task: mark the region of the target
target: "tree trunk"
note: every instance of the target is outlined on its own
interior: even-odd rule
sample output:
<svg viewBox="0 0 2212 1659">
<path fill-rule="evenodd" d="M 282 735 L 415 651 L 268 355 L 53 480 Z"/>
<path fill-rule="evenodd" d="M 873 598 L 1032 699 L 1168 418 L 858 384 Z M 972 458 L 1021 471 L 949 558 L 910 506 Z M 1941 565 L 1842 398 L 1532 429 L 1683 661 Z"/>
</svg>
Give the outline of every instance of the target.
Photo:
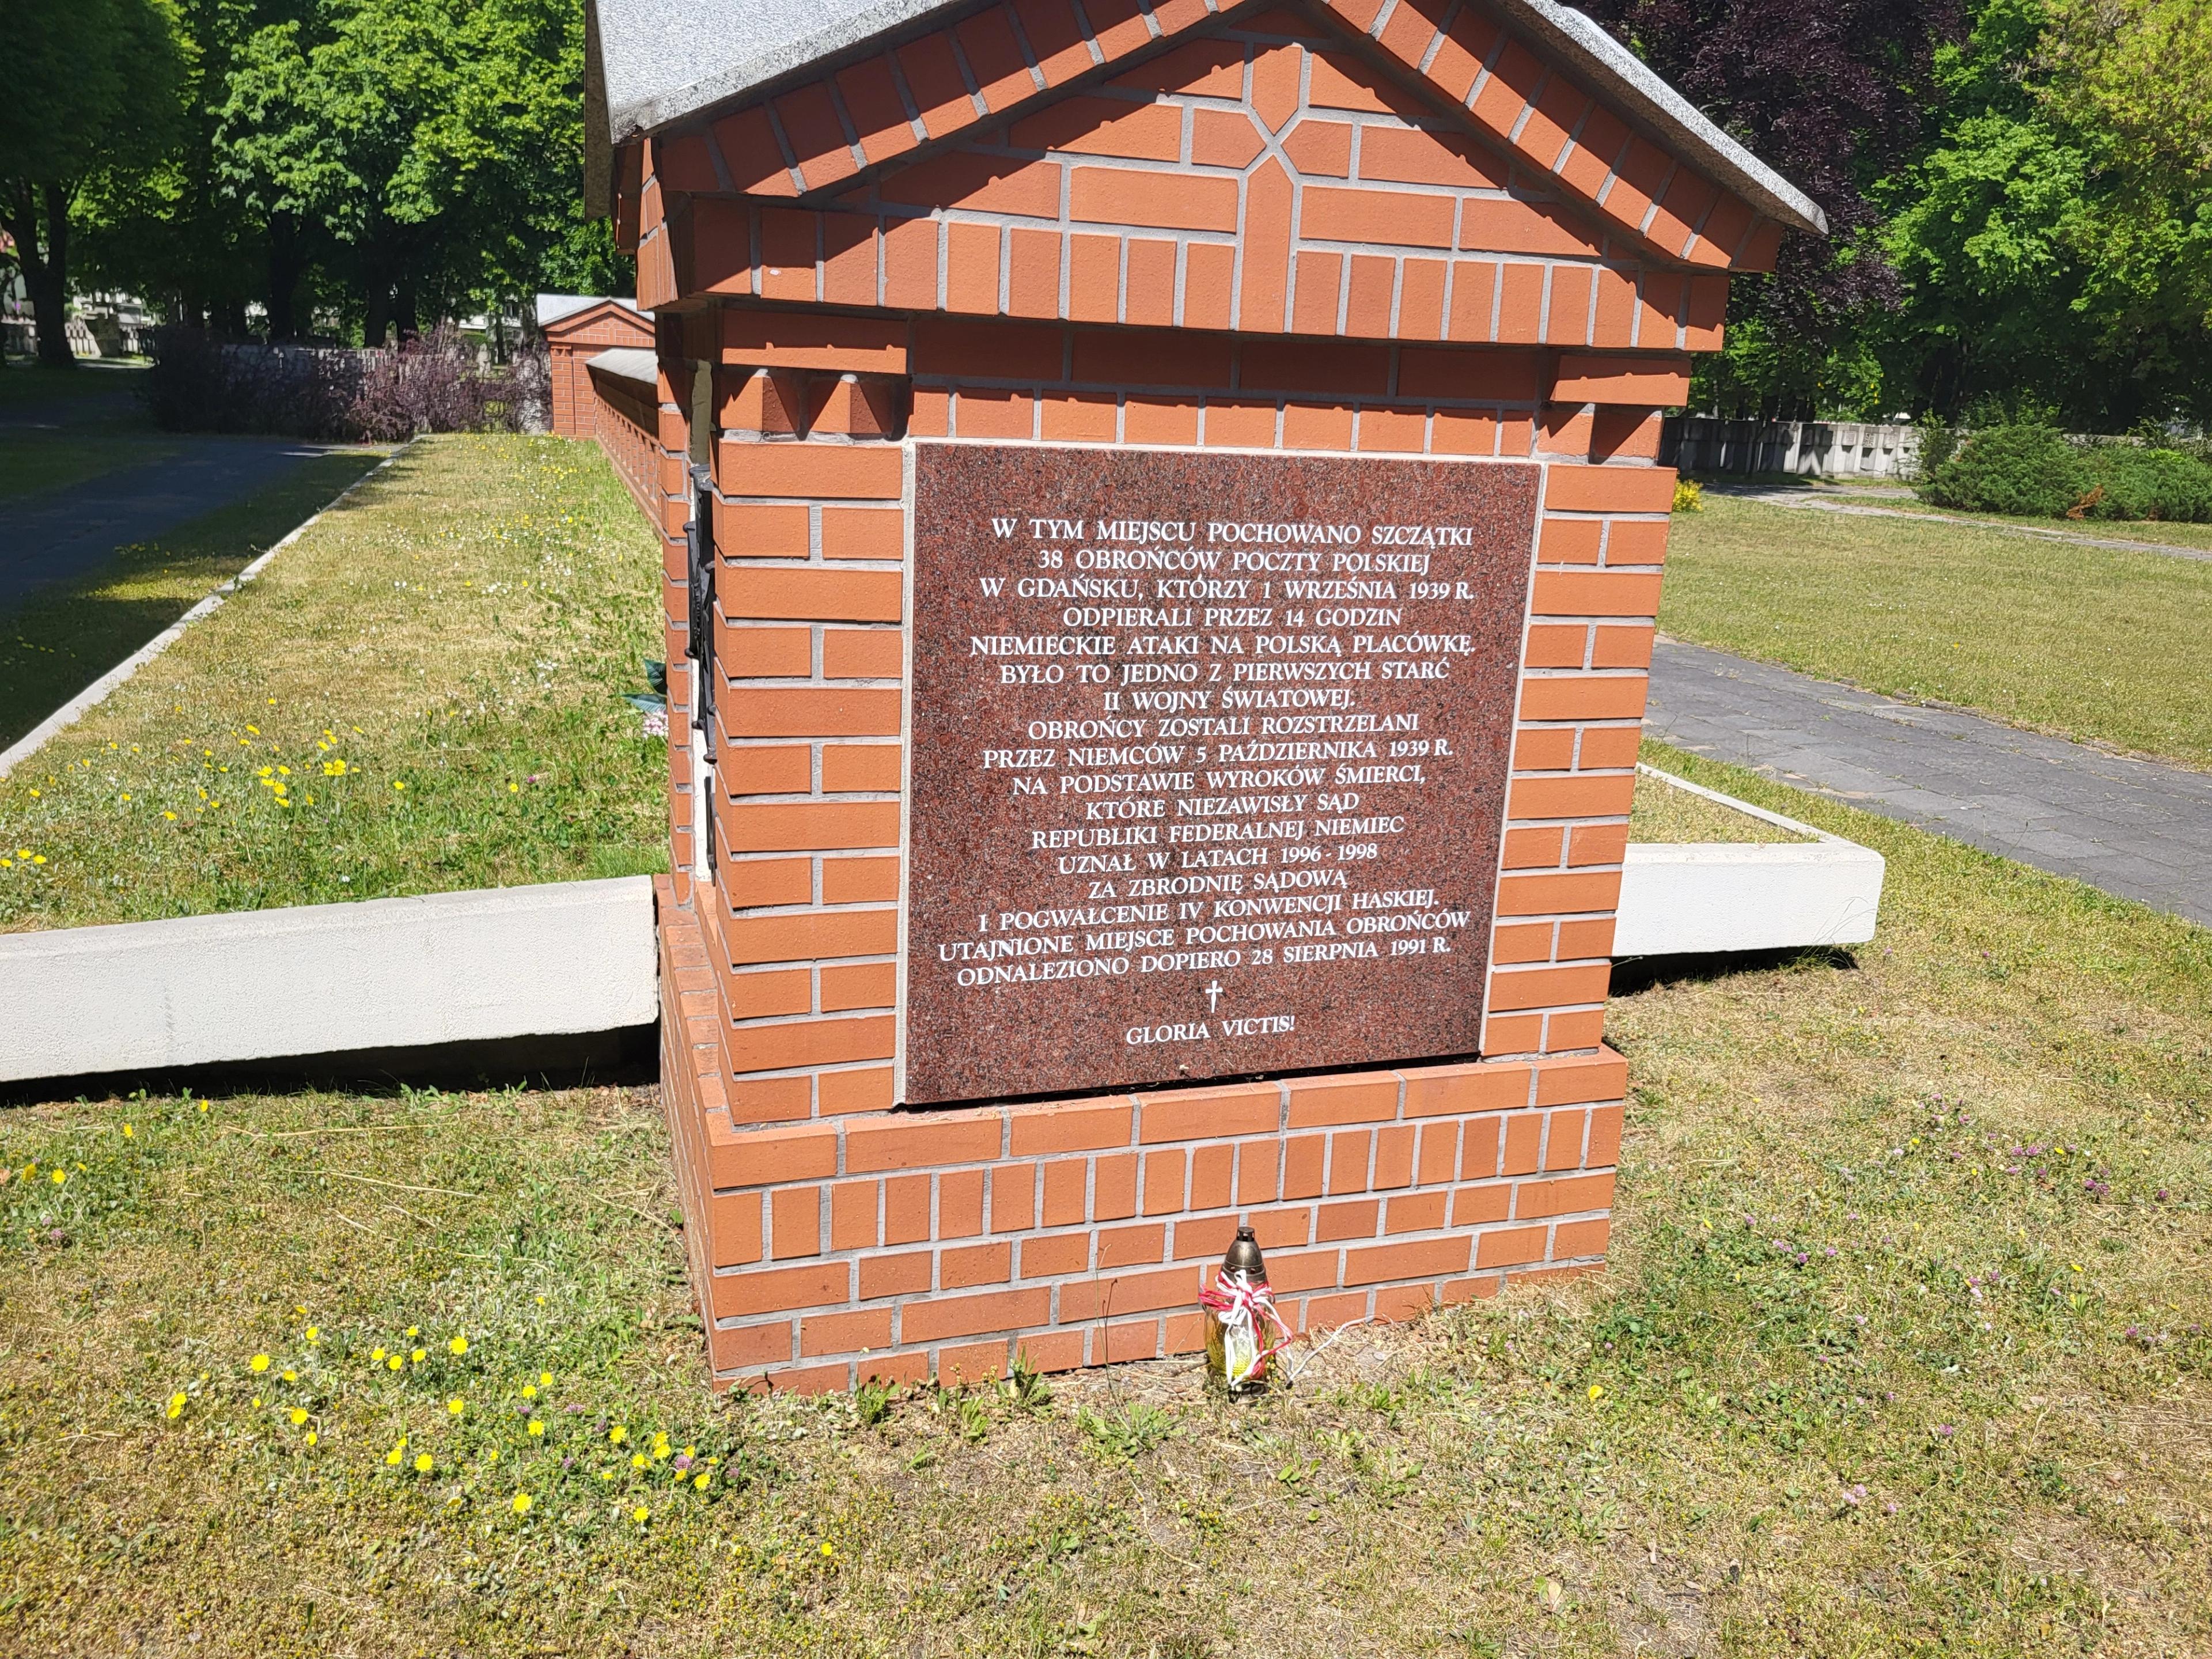
<svg viewBox="0 0 2212 1659">
<path fill-rule="evenodd" d="M 395 284 L 394 318 L 400 340 L 404 342 L 420 334 L 414 283 L 410 277 L 403 277 Z"/>
<path fill-rule="evenodd" d="M 268 314 L 268 337 L 271 343 L 293 341 L 298 337 L 298 290 L 304 270 L 303 241 L 296 219 L 289 214 L 278 214 L 270 218 L 265 303 Z"/>
<path fill-rule="evenodd" d="M 379 349 L 384 345 L 391 316 L 391 285 L 378 273 L 370 276 L 365 284 L 365 303 L 363 343 L 368 349 Z"/>
<path fill-rule="evenodd" d="M 74 187 L 51 184 L 26 184 L 10 191 L 0 203 L 0 222 L 14 241 L 23 285 L 33 304 L 40 361 L 51 368 L 73 368 L 76 363 L 66 336 L 66 262 L 68 235 L 68 208 Z"/>
</svg>

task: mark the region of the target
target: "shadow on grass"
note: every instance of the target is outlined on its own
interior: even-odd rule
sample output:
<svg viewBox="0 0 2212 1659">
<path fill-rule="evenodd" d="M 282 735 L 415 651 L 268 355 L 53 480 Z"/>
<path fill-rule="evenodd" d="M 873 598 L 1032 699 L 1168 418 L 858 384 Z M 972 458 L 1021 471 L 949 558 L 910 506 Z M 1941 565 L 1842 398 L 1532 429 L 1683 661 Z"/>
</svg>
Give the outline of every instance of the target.
<svg viewBox="0 0 2212 1659">
<path fill-rule="evenodd" d="M 82 580 L 40 588 L 15 610 L 0 614 L 0 748 L 16 741 L 54 710 L 176 621 L 187 610 L 320 508 L 382 459 L 379 452 L 358 451 L 318 455 L 301 461 L 278 482 L 153 540 L 125 547 Z"/>
<path fill-rule="evenodd" d="M 264 1096 L 313 1091 L 381 1097 L 427 1089 L 460 1092 L 515 1087 L 540 1090 L 647 1085 L 659 1079 L 659 1027 L 648 1024 L 593 1033 L 550 1035 L 430 1044 L 141 1071 L 125 1071 L 0 1084 L 0 1109 L 72 1099 L 94 1101 L 144 1095 L 149 1097 Z"/>
<path fill-rule="evenodd" d="M 1839 946 L 1814 946 L 1751 952 L 1711 952 L 1624 958 L 1613 966 L 1610 994 L 1621 997 L 1656 988 L 1714 981 L 1753 972 L 1858 971 L 1858 959 L 1851 951 Z"/>
</svg>

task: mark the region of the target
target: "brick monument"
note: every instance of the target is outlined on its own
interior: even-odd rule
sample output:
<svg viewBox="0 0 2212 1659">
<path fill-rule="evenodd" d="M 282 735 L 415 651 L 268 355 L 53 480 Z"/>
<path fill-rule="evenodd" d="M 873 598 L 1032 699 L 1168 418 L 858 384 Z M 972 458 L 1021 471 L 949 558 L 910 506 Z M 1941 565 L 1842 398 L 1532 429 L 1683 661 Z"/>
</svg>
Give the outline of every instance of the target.
<svg viewBox="0 0 2212 1659">
<path fill-rule="evenodd" d="M 1071 1366 L 1196 1350 L 1200 1273 L 1249 1221 L 1294 1324 L 1395 1316 L 1604 1260 L 1626 1071 L 1602 1039 L 1609 954 L 1674 475 L 1656 464 L 1662 410 L 1686 399 L 1690 353 L 1717 348 L 1731 272 L 1770 269 L 1785 230 L 1822 231 L 1820 214 L 1577 13 L 1545 0 L 1363 0 L 1244 7 L 1186 0 L 830 0 L 789 32 L 718 9 L 598 0 L 590 19 L 591 191 L 636 257 L 656 347 L 654 396 L 602 421 L 664 536 L 670 677 L 672 870 L 662 890 L 664 1088 L 714 1376 L 805 1389 Z"/>
</svg>

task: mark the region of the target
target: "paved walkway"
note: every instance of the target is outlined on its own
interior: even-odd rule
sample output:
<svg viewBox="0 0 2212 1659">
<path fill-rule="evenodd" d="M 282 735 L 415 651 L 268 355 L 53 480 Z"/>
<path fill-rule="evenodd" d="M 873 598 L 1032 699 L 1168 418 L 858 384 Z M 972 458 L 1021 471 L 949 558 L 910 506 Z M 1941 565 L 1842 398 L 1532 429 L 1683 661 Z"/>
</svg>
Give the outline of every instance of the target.
<svg viewBox="0 0 2212 1659">
<path fill-rule="evenodd" d="M 1957 524 L 2001 533 L 2084 546 L 2152 553 L 2190 560 L 2212 562 L 2212 550 L 2151 540 L 2098 536 L 2029 524 L 2018 524 L 1926 511 L 1910 511 L 1863 504 L 1863 497 L 1909 498 L 1914 492 L 1902 489 L 1858 489 L 1847 492 L 1796 487 L 1707 483 L 1703 487 L 1711 493 L 1784 507 L 1824 511 L 1854 516 L 1876 516 Z"/>
<path fill-rule="evenodd" d="M 305 458 L 324 453 L 323 446 L 291 440 L 234 437 L 196 437 L 180 441 L 181 453 L 158 465 L 111 472 L 62 489 L 0 502 L 0 614 L 12 610 L 40 585 L 91 573 L 120 547 L 149 539 L 276 481 Z"/>
<path fill-rule="evenodd" d="M 1740 765 L 2212 927 L 2212 775 L 2115 756 L 2099 749 L 2018 730 L 1960 712 L 1911 704 L 1665 638 L 1654 653 L 1646 734 L 1678 747 Z"/>
</svg>

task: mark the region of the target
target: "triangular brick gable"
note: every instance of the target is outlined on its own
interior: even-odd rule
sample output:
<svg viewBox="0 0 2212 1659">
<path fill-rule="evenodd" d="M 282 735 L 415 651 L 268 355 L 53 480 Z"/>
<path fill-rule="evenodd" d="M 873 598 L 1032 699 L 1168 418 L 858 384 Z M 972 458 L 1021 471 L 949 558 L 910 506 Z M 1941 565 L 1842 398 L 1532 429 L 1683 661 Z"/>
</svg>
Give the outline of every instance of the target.
<svg viewBox="0 0 2212 1659">
<path fill-rule="evenodd" d="M 1727 270 L 1770 262 L 1780 228 L 1662 152 L 1502 29 L 1481 7 L 1402 0 L 1383 10 L 1355 0 L 1347 9 L 1248 7 L 1146 41 L 1127 67 L 1109 61 L 1053 94 L 1012 98 L 937 125 L 896 150 L 858 145 L 836 166 L 786 166 L 743 193 L 705 186 L 762 172 L 744 123 L 775 109 L 776 154 L 789 160 L 800 89 L 659 139 L 646 218 L 683 182 L 666 237 L 641 249 L 641 299 L 658 306 L 708 293 L 956 313 L 1366 337 L 1675 349 L 1717 346 Z M 940 33 L 957 45 L 973 17 Z"/>
</svg>

